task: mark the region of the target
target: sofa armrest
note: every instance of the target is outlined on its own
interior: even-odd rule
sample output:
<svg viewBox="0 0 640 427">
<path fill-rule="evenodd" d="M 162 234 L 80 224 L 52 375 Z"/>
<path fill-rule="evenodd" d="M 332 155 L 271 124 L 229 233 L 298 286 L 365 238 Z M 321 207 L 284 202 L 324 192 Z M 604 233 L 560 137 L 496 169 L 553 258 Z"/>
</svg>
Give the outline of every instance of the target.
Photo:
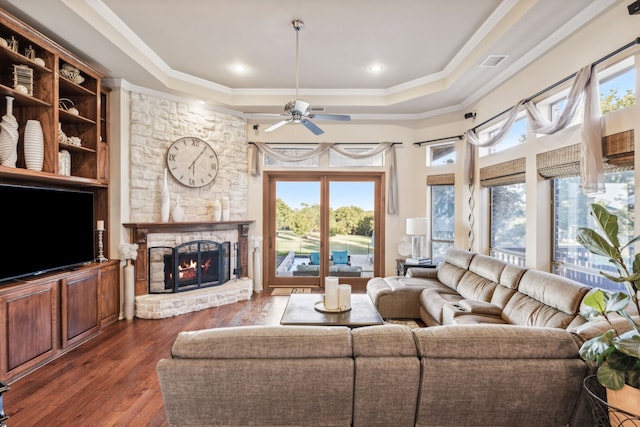
<svg viewBox="0 0 640 427">
<path fill-rule="evenodd" d="M 435 268 L 410 267 L 406 270 L 405 277 L 423 278 L 432 279 L 437 279 L 437 269 Z"/>
<path fill-rule="evenodd" d="M 497 317 L 501 316 L 502 310 L 501 308 L 493 304 L 488 302 L 469 300 L 462 300 L 458 302 L 458 303 L 463 310 L 470 313 L 497 316 Z"/>
</svg>

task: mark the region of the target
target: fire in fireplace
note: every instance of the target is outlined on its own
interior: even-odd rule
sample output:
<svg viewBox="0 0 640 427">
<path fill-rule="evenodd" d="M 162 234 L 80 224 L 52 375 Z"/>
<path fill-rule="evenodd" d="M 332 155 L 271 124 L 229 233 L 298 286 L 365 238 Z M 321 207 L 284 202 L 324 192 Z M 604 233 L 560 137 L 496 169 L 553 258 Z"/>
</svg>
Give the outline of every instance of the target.
<svg viewBox="0 0 640 427">
<path fill-rule="evenodd" d="M 186 243 L 173 248 L 163 247 L 155 247 L 149 248 L 149 268 L 150 286 L 149 293 L 171 293 L 221 285 L 230 280 L 230 242 L 219 243 L 214 241 L 200 240 Z M 157 286 L 157 280 L 151 280 L 162 271 L 162 286 Z"/>
</svg>

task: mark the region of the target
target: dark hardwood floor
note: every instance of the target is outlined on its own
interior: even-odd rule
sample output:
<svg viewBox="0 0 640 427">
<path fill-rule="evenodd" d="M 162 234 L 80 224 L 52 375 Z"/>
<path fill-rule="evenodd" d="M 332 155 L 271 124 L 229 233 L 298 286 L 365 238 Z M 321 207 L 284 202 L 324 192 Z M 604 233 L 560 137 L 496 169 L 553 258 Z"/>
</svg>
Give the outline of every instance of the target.
<svg viewBox="0 0 640 427">
<path fill-rule="evenodd" d="M 168 426 L 156 371 L 156 364 L 162 358 L 169 357 L 170 348 L 178 332 L 182 331 L 233 326 L 278 324 L 287 302 L 287 296 L 270 296 L 270 291 L 265 290 L 260 293 L 254 293 L 250 300 L 160 320 L 145 320 L 139 319 L 118 321 L 106 328 L 102 334 L 43 367 L 11 384 L 11 389 L 3 395 L 5 412 L 9 417 L 6 427 L 47 426 L 59 425 L 73 426 Z"/>
</svg>

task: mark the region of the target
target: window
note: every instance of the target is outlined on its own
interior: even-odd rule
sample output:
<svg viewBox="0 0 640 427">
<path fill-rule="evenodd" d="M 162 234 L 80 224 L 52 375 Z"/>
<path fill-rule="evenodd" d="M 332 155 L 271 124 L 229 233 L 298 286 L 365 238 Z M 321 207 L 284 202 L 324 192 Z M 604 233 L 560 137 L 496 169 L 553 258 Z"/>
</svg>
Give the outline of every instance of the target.
<svg viewBox="0 0 640 427">
<path fill-rule="evenodd" d="M 515 120 L 509 132 L 501 142 L 491 147 L 480 147 L 479 152 L 480 157 L 499 152 L 523 143 L 526 142 L 527 136 L 527 121 L 525 113 L 521 112 L 519 115 L 520 117 Z M 480 138 L 481 142 L 489 139 L 498 132 L 503 123 L 501 123 L 480 132 Z"/>
<path fill-rule="evenodd" d="M 613 291 L 626 291 L 624 284 L 612 282 L 605 279 L 598 273 L 602 271 L 615 272 L 614 267 L 610 264 L 607 258 L 591 254 L 575 240 L 576 230 L 580 227 L 589 227 L 597 230 L 597 226 L 589 214 L 590 204 L 599 203 L 618 216 L 620 241 L 625 243 L 633 238 L 634 228 L 634 173 L 631 169 L 626 171 L 605 173 L 605 193 L 592 196 L 585 195 L 580 188 L 580 177 L 554 178 L 554 188 L 553 212 L 554 224 L 553 271 L 557 274 L 570 278 L 593 287 L 598 287 Z M 627 248 L 625 258 L 629 261 L 633 258 L 632 248 Z"/>
<path fill-rule="evenodd" d="M 635 72 L 634 57 L 632 56 L 611 66 L 599 73 L 600 97 L 600 101 L 602 114 L 622 109 L 635 104 Z"/>
<path fill-rule="evenodd" d="M 455 143 L 451 142 L 446 144 L 432 145 L 428 147 L 428 165 L 431 166 L 453 164 L 456 162 L 456 158 Z"/>
<path fill-rule="evenodd" d="M 519 265 L 524 265 L 525 259 L 526 214 L 525 210 L 526 204 L 525 183 L 519 183 L 507 185 L 495 186 L 490 188 L 491 196 L 490 221 L 490 254 L 498 259 Z"/>
<path fill-rule="evenodd" d="M 454 198 L 455 189 L 454 185 L 432 185 L 431 189 L 431 253 L 432 263 L 437 263 L 443 260 L 446 250 L 454 245 Z"/>
</svg>

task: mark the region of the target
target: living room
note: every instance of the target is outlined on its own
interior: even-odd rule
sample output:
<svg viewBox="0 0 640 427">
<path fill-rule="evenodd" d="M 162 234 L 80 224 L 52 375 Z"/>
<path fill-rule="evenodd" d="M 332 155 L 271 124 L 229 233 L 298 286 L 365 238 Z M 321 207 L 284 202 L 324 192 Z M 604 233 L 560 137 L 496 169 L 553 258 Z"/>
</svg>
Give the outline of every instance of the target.
<svg viewBox="0 0 640 427">
<path fill-rule="evenodd" d="M 269 291 L 274 287 L 303 285 L 322 293 L 322 277 L 279 277 L 266 241 L 276 232 L 267 222 L 270 218 L 268 178 L 291 172 L 292 166 L 265 166 L 265 148 L 255 149 L 252 141 L 281 149 L 318 147 L 323 142 L 372 148 L 394 141 L 383 165 L 364 167 L 365 172 L 383 176 L 382 206 L 376 206 L 377 218 L 373 276 L 395 276 L 400 247 L 410 238 L 406 232 L 407 218 L 433 217 L 433 178 L 445 176 L 453 180 L 452 238 L 446 245 L 492 255 L 491 188 L 482 175 L 493 167 L 504 171 L 518 161 L 526 201 L 516 263 L 545 271 L 557 269 L 554 247 L 554 214 L 549 206 L 555 192 L 551 179 L 539 175 L 541 156 L 550 151 L 554 157 L 582 140 L 581 126 L 573 125 L 552 135 L 537 135 L 529 129 L 519 145 L 476 158 L 473 185 L 466 185 L 469 144 L 461 135 L 477 126 L 479 132 L 495 129 L 515 104 L 529 98 L 547 105 L 566 95 L 573 79 L 554 85 L 589 64 L 598 62 L 596 69 L 608 79 L 619 75 L 619 62 L 633 77 L 632 93 L 638 92 L 638 44 L 616 51 L 637 39 L 638 17 L 628 11 L 629 0 L 571 1 L 578 10 L 553 32 L 542 37 L 540 43 L 519 61 L 507 59 L 504 68 L 497 67 L 481 88 L 470 86 L 458 88 L 458 101 L 427 111 L 398 114 L 383 109 L 433 92 L 437 98 L 438 87 L 453 86 L 458 76 L 450 68 L 404 91 L 372 91 L 367 101 L 335 99 L 305 86 L 306 63 L 315 53 L 304 45 L 318 42 L 311 15 L 304 15 L 304 8 L 291 7 L 302 15 L 285 18 L 281 50 L 287 53 L 279 64 L 285 72 L 282 85 L 289 85 L 286 93 L 271 97 L 277 100 L 246 101 L 241 90 L 227 92 L 207 83 L 199 87 L 195 79 L 184 79 L 177 73 L 154 69 L 155 64 L 138 65 L 154 76 L 149 86 L 123 78 L 118 69 L 101 69 L 103 84 L 109 88 L 109 180 L 99 191 L 108 192 L 108 201 L 101 201 L 95 220 L 104 221 L 104 253 L 109 260 L 116 261 L 120 276 L 116 318 L 124 319 L 125 273 L 122 245 L 140 242 L 138 232 L 147 224 L 161 224 L 157 230 L 145 235 L 145 246 L 139 246 L 135 261 L 135 296 L 146 295 L 150 273 L 142 259 L 151 247 L 175 247 L 191 240 L 231 241 L 231 276 L 238 270 L 247 281 L 242 295 Z M 167 153 L 178 138 L 195 136 L 213 145 L 217 159 L 217 174 L 213 182 L 199 188 L 183 184 L 170 173 L 165 179 Z M 101 64 L 100 54 L 111 55 L 110 49 L 92 51 L 75 44 L 85 28 L 61 28 L 59 19 L 38 2 L 2 0 L 0 6 L 91 64 Z M 350 123 L 317 120 L 324 133 L 317 136 L 298 123 L 290 123 L 272 132 L 264 131 L 279 120 L 260 115 L 280 113 L 287 100 L 293 99 L 294 37 L 300 36 L 301 97 L 318 106 L 328 105 L 326 113 L 352 114 Z M 636 103 L 603 115 L 602 136 L 627 135 L 631 140 L 640 123 L 640 108 Z M 484 7 L 503 17 L 492 15 L 495 32 L 509 33 L 503 26 L 512 25 L 532 7 L 556 8 L 544 2 L 496 1 Z M 90 7 L 86 1 L 74 0 L 57 6 L 89 26 L 110 15 L 99 7 L 125 8 L 117 2 L 104 1 Z M 227 203 L 226 215 L 233 224 L 225 229 L 203 230 L 200 224 L 212 221 L 217 200 Z M 328 150 L 317 156 L 313 172 L 351 173 L 360 168 L 331 166 L 333 151 Z M 434 149 L 452 145 L 456 160 L 439 165 L 432 164 Z M 479 43 L 477 56 L 468 50 L 460 66 L 466 68 L 484 59 L 484 45 Z M 164 181 L 170 195 L 170 220 L 162 219 L 162 196 Z M 296 33 L 290 28 L 289 19 L 304 18 L 307 27 Z M 198 223 L 197 230 L 171 230 L 178 223 Z M 22 180 L 2 169 L 3 184 Z M 430 233 L 423 248 L 436 260 Z M 388 208 L 396 188 L 397 204 L 392 214 Z M 353 287 L 362 292 L 369 278 L 363 278 Z M 396 183 L 392 183 L 391 158 L 396 161 Z M 259 160 L 257 173 L 250 172 L 253 156 Z M 113 37 L 112 28 L 102 28 L 104 38 Z M 133 39 L 114 40 L 113 44 L 121 47 Z M 235 242 L 242 240 L 246 254 L 235 248 Z M 196 98 L 212 98 L 209 105 L 197 103 Z M 305 166 L 293 170 L 302 176 L 310 170 Z M 182 221 L 176 220 L 178 204 L 182 209 Z M 169 38 L 175 30 L 167 27 L 165 35 Z M 493 36 L 487 28 L 484 43 Z M 535 32 L 535 23 L 527 21 Z"/>
</svg>

